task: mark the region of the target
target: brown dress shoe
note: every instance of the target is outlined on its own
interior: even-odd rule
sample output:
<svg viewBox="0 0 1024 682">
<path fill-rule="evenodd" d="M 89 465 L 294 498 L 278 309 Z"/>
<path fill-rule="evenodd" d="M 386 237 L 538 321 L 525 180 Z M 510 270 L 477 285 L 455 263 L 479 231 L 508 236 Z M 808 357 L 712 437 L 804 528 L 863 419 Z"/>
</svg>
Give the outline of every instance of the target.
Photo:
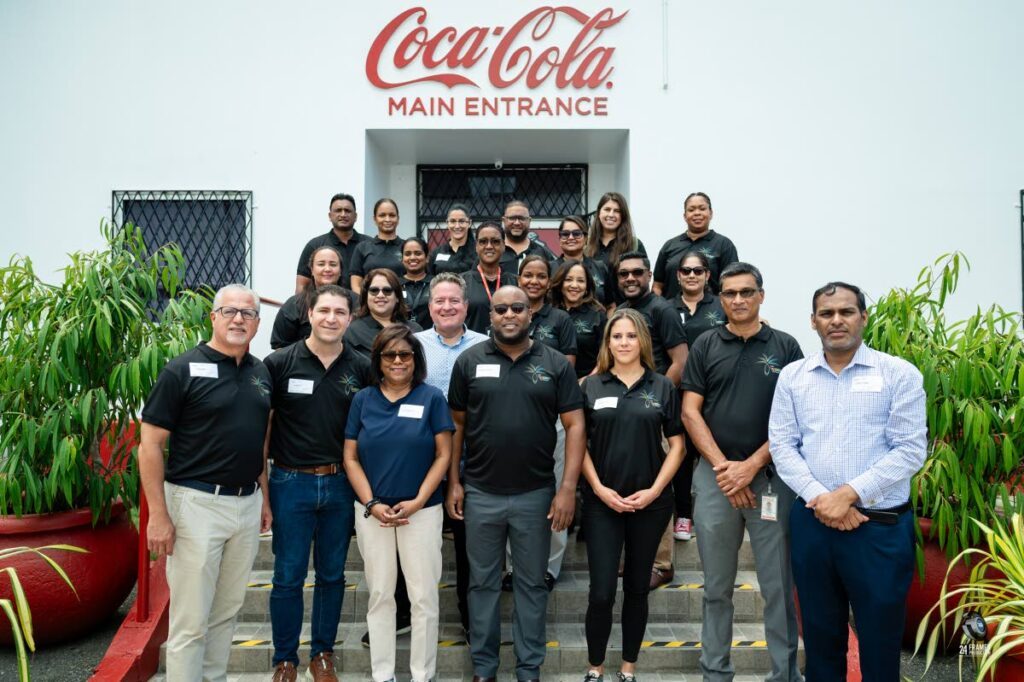
<svg viewBox="0 0 1024 682">
<path fill-rule="evenodd" d="M 333 657 L 333 652 L 322 652 L 311 660 L 308 670 L 308 677 L 315 682 L 339 682 L 334 668 Z"/>
<path fill-rule="evenodd" d="M 650 589 L 655 589 L 661 586 L 669 584 L 674 577 L 674 568 L 665 569 L 653 568 L 652 570 L 650 582 Z"/>
<path fill-rule="evenodd" d="M 275 666 L 272 682 L 296 682 L 297 678 L 297 670 L 295 665 L 288 661 L 282 661 Z"/>
</svg>

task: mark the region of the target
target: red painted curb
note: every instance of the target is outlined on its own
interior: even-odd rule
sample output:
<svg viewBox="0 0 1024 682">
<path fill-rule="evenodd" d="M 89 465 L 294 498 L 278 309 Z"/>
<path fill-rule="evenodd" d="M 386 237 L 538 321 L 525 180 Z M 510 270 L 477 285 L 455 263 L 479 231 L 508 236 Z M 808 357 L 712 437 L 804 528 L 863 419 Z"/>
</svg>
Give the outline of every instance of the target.
<svg viewBox="0 0 1024 682">
<path fill-rule="evenodd" d="M 847 664 L 847 682 L 862 682 L 862 677 L 860 668 L 859 649 L 859 643 L 853 628 L 848 626 L 849 631 Z"/>
<path fill-rule="evenodd" d="M 150 575 L 149 618 L 144 621 L 137 621 L 137 610 L 133 605 L 96 670 L 90 678 L 89 682 L 146 682 L 158 671 L 160 647 L 167 638 L 169 594 L 165 571 L 165 557 L 151 564 Z"/>
</svg>

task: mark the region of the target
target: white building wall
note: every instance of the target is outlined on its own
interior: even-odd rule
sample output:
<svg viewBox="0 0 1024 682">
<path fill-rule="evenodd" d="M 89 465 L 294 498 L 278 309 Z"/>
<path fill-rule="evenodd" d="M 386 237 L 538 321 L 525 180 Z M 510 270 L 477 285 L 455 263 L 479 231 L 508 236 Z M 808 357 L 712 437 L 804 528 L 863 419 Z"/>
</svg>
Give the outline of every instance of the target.
<svg viewBox="0 0 1024 682">
<path fill-rule="evenodd" d="M 682 198 L 694 189 L 708 192 L 715 202 L 714 227 L 735 240 L 742 258 L 763 267 L 768 295 L 764 313 L 777 327 L 794 332 L 808 351 L 817 345 L 807 325 L 809 292 L 828 278 L 858 281 L 874 294 L 911 282 L 922 265 L 944 252 L 961 248 L 975 265 L 953 305 L 958 314 L 995 301 L 1019 310 L 1021 302 L 1018 192 L 1024 186 L 1023 51 L 1024 4 L 1011 0 L 976 3 L 924 0 L 825 3 L 812 1 L 701 3 L 685 0 L 571 3 L 589 14 L 609 6 L 630 13 L 598 42 L 615 47 L 613 88 L 591 93 L 608 97 L 608 116 L 563 118 L 387 117 L 388 95 L 470 95 L 470 89 L 428 84 L 385 92 L 372 87 L 364 73 L 367 50 L 383 25 L 414 3 L 272 2 L 155 2 L 57 0 L 0 2 L 0 255 L 28 254 L 47 278 L 66 262 L 65 252 L 98 244 L 98 220 L 110 215 L 110 191 L 117 189 L 242 189 L 255 193 L 254 286 L 265 295 L 283 299 L 291 291 L 297 254 L 308 237 L 327 231 L 327 200 L 339 190 L 359 198 L 360 228 L 371 233 L 370 206 L 383 193 L 399 199 L 405 234 L 415 223 L 415 163 L 468 162 L 553 160 L 590 162 L 590 201 L 611 188 L 626 191 L 641 236 L 651 251 L 682 229 Z M 427 27 L 507 26 L 539 3 L 429 2 Z M 452 128 L 477 132 L 471 143 L 437 149 L 429 140 Z M 498 94 L 553 95 L 558 91 L 548 82 L 534 92 L 518 86 Z M 390 144 L 400 133 L 417 136 L 415 145 Z M 255 349 L 266 349 L 268 318 Z"/>
</svg>

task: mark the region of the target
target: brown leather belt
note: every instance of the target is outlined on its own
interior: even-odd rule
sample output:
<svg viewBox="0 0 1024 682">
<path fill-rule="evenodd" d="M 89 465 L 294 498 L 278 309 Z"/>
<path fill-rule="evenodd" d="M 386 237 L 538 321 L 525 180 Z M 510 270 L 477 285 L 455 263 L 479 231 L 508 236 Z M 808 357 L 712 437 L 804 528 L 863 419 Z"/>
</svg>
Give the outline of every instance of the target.
<svg viewBox="0 0 1024 682">
<path fill-rule="evenodd" d="M 331 475 L 335 475 L 344 471 L 343 466 L 337 463 L 328 464 L 309 467 L 292 467 L 274 462 L 274 466 L 283 470 L 309 474 L 318 476 Z"/>
</svg>

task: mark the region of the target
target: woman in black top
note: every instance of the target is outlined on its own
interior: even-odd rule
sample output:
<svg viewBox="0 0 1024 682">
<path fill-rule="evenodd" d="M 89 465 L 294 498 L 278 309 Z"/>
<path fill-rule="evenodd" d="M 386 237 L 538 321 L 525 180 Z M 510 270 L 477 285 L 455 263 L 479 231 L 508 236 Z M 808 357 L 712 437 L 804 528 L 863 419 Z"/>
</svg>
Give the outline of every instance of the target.
<svg viewBox="0 0 1024 682">
<path fill-rule="evenodd" d="M 628 205 L 624 196 L 617 192 L 607 192 L 598 201 L 598 209 L 594 216 L 584 252 L 588 256 L 604 263 L 610 275 L 606 283 L 609 290 L 604 300 L 619 304 L 625 299 L 618 290 L 615 274 L 622 255 L 629 252 L 638 251 L 646 255 L 646 250 L 641 240 L 636 236 L 635 229 L 632 224 Z"/>
<path fill-rule="evenodd" d="M 356 247 L 352 254 L 349 264 L 351 289 L 359 295 L 365 278 L 371 270 L 383 268 L 389 269 L 399 276 L 404 275 L 404 268 L 402 264 L 402 248 L 403 240 L 396 235 L 399 222 L 399 213 L 396 201 L 388 197 L 377 200 L 373 208 L 373 217 L 378 233 L 376 238 L 362 241 Z"/>
<path fill-rule="evenodd" d="M 573 324 L 577 340 L 577 350 L 575 366 L 576 376 L 581 378 L 590 374 L 595 368 L 606 321 L 605 309 L 595 298 L 595 283 L 589 270 L 580 261 L 571 259 L 566 261 L 559 267 L 551 281 L 550 298 L 554 306 L 567 312 Z"/>
<path fill-rule="evenodd" d="M 477 228 L 475 243 L 478 261 L 474 268 L 460 274 L 467 283 L 467 295 L 468 311 L 466 321 L 466 326 L 476 332 L 488 334 L 490 326 L 491 295 L 501 286 L 518 284 L 518 279 L 514 274 L 502 272 L 500 268 L 500 260 L 505 248 L 503 227 L 499 223 L 492 221 L 485 221 Z"/>
<path fill-rule="evenodd" d="M 551 266 L 547 258 L 538 254 L 526 256 L 520 265 L 518 285 L 528 296 L 532 313 L 529 332 L 532 339 L 557 350 L 567 357 L 571 364 L 575 364 L 577 349 L 577 341 L 574 326 L 567 312 L 551 305 L 548 301 L 551 278 Z"/>
<path fill-rule="evenodd" d="M 606 285 L 611 279 L 608 268 L 604 261 L 594 259 L 584 254 L 588 231 L 588 227 L 584 219 L 579 216 L 567 216 L 562 221 L 558 229 L 560 247 L 562 254 L 555 261 L 554 266 L 556 270 L 565 262 L 571 260 L 581 261 L 594 280 L 593 297 L 603 305 L 611 304 L 611 290 Z"/>
<path fill-rule="evenodd" d="M 344 343 L 369 360 L 374 342 L 379 332 L 386 326 L 396 323 L 404 323 L 415 332 L 421 331 L 422 327 L 415 322 L 409 320 L 409 309 L 402 297 L 402 287 L 397 275 L 389 269 L 381 268 L 370 271 L 366 278 L 367 285 L 359 295 L 359 309 L 343 338 Z"/>
<path fill-rule="evenodd" d="M 710 287 L 711 270 L 707 256 L 698 250 L 692 249 L 683 254 L 676 274 L 681 291 L 677 306 L 684 323 L 688 346 L 692 348 L 698 337 L 710 329 L 725 324 L 726 320 L 719 298 L 712 293 Z M 691 488 L 694 469 L 699 455 L 686 433 L 686 456 L 673 482 L 675 494 L 676 521 L 672 530 L 676 540 L 689 541 L 692 536 L 692 497 Z"/>
<path fill-rule="evenodd" d="M 430 254 L 428 266 L 428 273 L 432 276 L 442 272 L 451 272 L 457 274 L 473 269 L 478 261 L 472 231 L 472 218 L 467 207 L 461 204 L 454 204 L 448 211 L 447 217 L 448 239 L 433 250 Z"/>
<path fill-rule="evenodd" d="M 583 380 L 588 441 L 583 467 L 584 485 L 583 527 L 585 532 L 590 578 L 589 601 L 585 623 L 590 668 L 585 679 L 600 680 L 612 623 L 619 560 L 625 546 L 623 570 L 622 637 L 622 664 L 619 680 L 632 680 L 646 625 L 650 576 L 658 545 L 672 510 L 671 480 L 683 457 L 683 441 L 678 392 L 667 378 L 654 372 L 651 340 L 645 319 L 633 309 L 619 309 L 609 316 L 595 374 Z M 663 433 L 670 447 L 666 454 L 662 447 Z"/>
<path fill-rule="evenodd" d="M 316 288 L 325 284 L 338 284 L 342 277 L 342 260 L 340 252 L 334 246 L 321 246 L 311 253 L 308 265 L 312 274 L 312 280 L 301 293 L 291 296 L 283 303 L 274 320 L 270 342 L 271 348 L 275 350 L 285 347 L 308 337 L 311 331 L 308 315 L 309 301 Z M 352 292 L 348 292 L 351 307 L 355 307 L 356 299 Z"/>
<path fill-rule="evenodd" d="M 427 257 L 427 249 L 426 242 L 418 237 L 412 237 L 405 240 L 402 249 L 402 260 L 405 270 L 405 274 L 402 279 L 403 297 L 410 311 L 410 318 L 417 322 L 420 326 L 425 328 L 431 324 L 428 307 L 430 282 L 432 277 L 426 273 Z"/>
</svg>

